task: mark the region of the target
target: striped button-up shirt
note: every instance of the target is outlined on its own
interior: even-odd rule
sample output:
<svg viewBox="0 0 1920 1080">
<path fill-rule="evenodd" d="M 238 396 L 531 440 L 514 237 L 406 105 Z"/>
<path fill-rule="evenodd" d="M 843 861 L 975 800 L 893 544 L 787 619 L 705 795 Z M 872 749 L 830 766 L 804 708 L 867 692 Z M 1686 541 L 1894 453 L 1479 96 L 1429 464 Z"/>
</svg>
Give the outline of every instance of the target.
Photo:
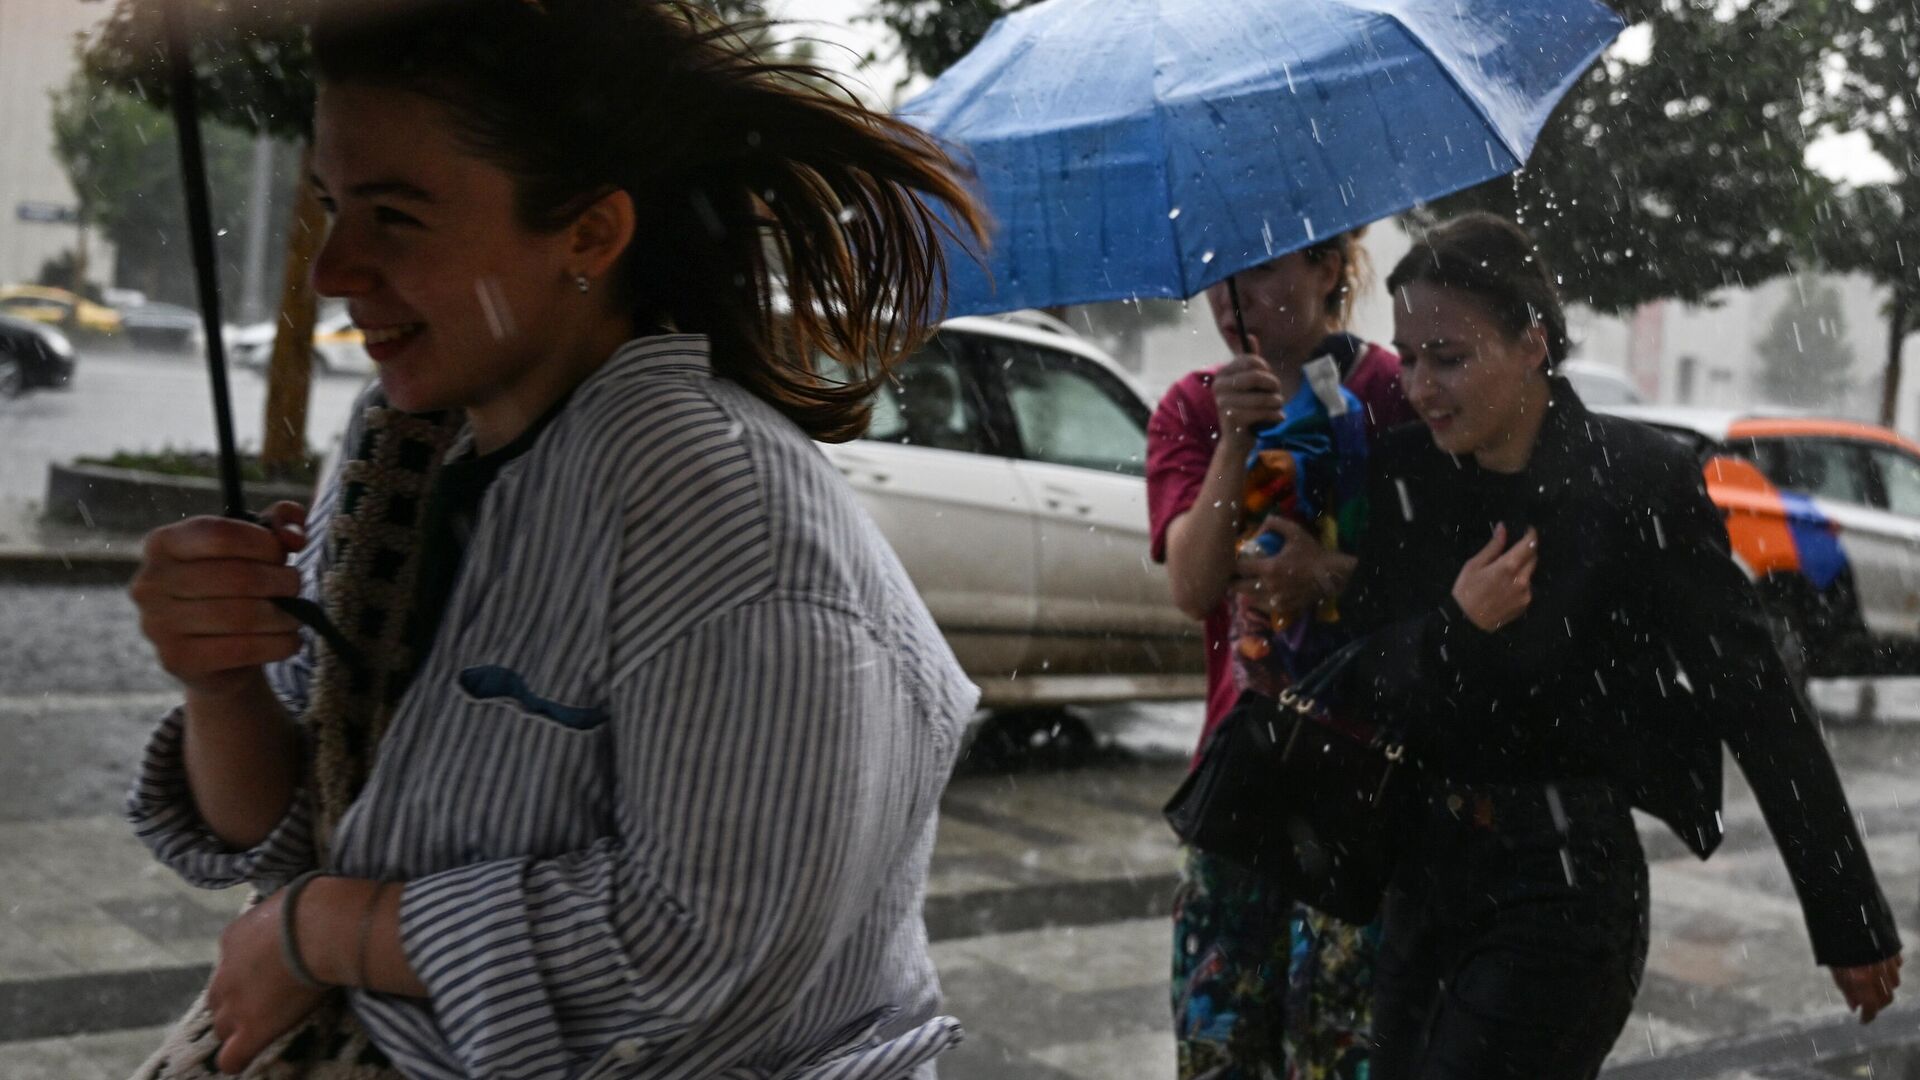
<svg viewBox="0 0 1920 1080">
<path fill-rule="evenodd" d="M 399 707 L 366 787 L 340 823 L 327 871 L 404 882 L 400 937 L 429 1000 L 354 992 L 354 1007 L 381 1047 L 412 1077 L 930 1078 L 934 1056 L 958 1038 L 957 1024 L 942 1015 L 921 912 L 939 797 L 976 697 L 898 562 L 841 477 L 797 427 L 738 385 L 712 376 L 704 337 L 677 335 L 631 341 L 584 383 L 532 448 L 506 465 L 486 495 L 437 639 Z M 226 849 L 195 814 L 181 756 L 182 718 L 176 710 L 151 739 L 129 807 L 137 832 L 161 860 L 198 886 L 275 885 L 313 865 L 308 794 L 298 794 L 285 820 L 253 850 Z M 323 572 L 332 483 L 318 496 L 300 566 L 310 592 Z M 309 656 L 270 668 L 272 685 L 296 712 L 307 697 Z"/>
</svg>

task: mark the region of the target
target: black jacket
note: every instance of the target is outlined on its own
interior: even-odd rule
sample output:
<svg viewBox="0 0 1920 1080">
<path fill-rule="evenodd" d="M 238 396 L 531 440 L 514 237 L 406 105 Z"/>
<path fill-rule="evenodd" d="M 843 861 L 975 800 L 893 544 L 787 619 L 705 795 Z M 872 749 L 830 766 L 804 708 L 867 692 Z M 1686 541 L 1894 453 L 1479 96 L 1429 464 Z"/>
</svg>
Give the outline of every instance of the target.
<svg viewBox="0 0 1920 1080">
<path fill-rule="evenodd" d="M 1409 751 L 1429 770 L 1457 781 L 1521 783 L 1578 777 L 1604 777 L 1628 792 L 1635 805 L 1661 818 L 1703 859 L 1721 842 L 1722 743 L 1745 772 L 1791 873 L 1819 963 L 1855 966 L 1898 951 L 1898 935 L 1810 707 L 1784 671 L 1756 592 L 1731 557 L 1723 519 L 1706 495 L 1701 466 L 1683 445 L 1643 425 L 1590 412 L 1564 381 L 1555 380 L 1549 414 L 1527 469 L 1507 477 L 1438 451 L 1424 427 L 1410 426 L 1384 435 L 1373 452 L 1367 527 L 1345 613 L 1357 630 L 1374 632 L 1348 687 L 1376 716 L 1405 724 Z M 1542 547 L 1528 614 L 1492 635 L 1473 627 L 1450 597 L 1461 564 L 1485 545 L 1498 521 L 1515 537 L 1536 526 Z"/>
</svg>

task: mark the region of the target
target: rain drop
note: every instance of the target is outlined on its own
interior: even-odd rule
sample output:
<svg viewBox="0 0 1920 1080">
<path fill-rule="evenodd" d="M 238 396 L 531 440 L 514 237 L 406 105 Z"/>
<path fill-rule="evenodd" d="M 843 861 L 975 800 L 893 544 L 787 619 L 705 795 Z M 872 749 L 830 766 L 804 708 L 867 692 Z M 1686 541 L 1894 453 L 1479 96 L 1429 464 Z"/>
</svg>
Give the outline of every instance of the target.
<svg viewBox="0 0 1920 1080">
<path fill-rule="evenodd" d="M 1179 207 L 1175 207 L 1170 210 L 1168 216 L 1169 220 L 1177 220 L 1180 216 L 1182 211 Z"/>
</svg>

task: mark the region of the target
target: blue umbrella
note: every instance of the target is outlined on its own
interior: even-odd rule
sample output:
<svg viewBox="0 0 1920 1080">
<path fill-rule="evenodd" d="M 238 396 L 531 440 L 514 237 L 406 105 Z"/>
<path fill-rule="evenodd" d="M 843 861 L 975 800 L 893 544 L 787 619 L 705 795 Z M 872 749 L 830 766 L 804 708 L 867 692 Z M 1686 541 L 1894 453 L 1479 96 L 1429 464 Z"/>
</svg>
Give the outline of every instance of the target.
<svg viewBox="0 0 1920 1080">
<path fill-rule="evenodd" d="M 1615 13 L 1592 0 L 1051 0 L 1001 18 L 977 47 L 899 112 L 902 118 L 955 145 L 970 159 L 998 231 L 983 270 L 969 256 L 952 260 L 951 315 L 1131 298 L 1187 297 L 1248 267 L 1521 167 L 1556 102 L 1624 26 Z"/>
</svg>

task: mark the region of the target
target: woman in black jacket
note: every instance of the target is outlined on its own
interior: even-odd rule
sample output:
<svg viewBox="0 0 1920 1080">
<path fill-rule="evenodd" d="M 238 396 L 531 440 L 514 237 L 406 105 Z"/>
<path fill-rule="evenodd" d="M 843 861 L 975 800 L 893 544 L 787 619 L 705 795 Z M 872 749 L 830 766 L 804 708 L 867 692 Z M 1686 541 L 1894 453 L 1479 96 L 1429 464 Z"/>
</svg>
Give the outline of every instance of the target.
<svg viewBox="0 0 1920 1080">
<path fill-rule="evenodd" d="M 1404 722 L 1409 754 L 1422 766 L 1398 834 L 1406 844 L 1388 899 L 1376 985 L 1376 1080 L 1594 1077 L 1628 1017 L 1647 950 L 1648 877 L 1629 807 L 1659 815 L 1703 858 L 1720 841 L 1721 745 L 1729 746 L 1757 796 L 1803 905 L 1815 955 L 1865 1021 L 1891 1001 L 1900 965 L 1898 936 L 1809 706 L 1784 673 L 1755 592 L 1730 557 L 1723 522 L 1705 494 L 1701 467 L 1684 447 L 1642 425 L 1589 412 L 1552 368 L 1568 351 L 1563 311 L 1527 234 L 1504 218 L 1471 214 L 1427 233 L 1389 276 L 1405 390 L 1424 423 L 1388 434 L 1375 452 L 1369 525 L 1347 611 L 1375 646 L 1357 662 L 1355 687 L 1375 714 Z"/>
</svg>

